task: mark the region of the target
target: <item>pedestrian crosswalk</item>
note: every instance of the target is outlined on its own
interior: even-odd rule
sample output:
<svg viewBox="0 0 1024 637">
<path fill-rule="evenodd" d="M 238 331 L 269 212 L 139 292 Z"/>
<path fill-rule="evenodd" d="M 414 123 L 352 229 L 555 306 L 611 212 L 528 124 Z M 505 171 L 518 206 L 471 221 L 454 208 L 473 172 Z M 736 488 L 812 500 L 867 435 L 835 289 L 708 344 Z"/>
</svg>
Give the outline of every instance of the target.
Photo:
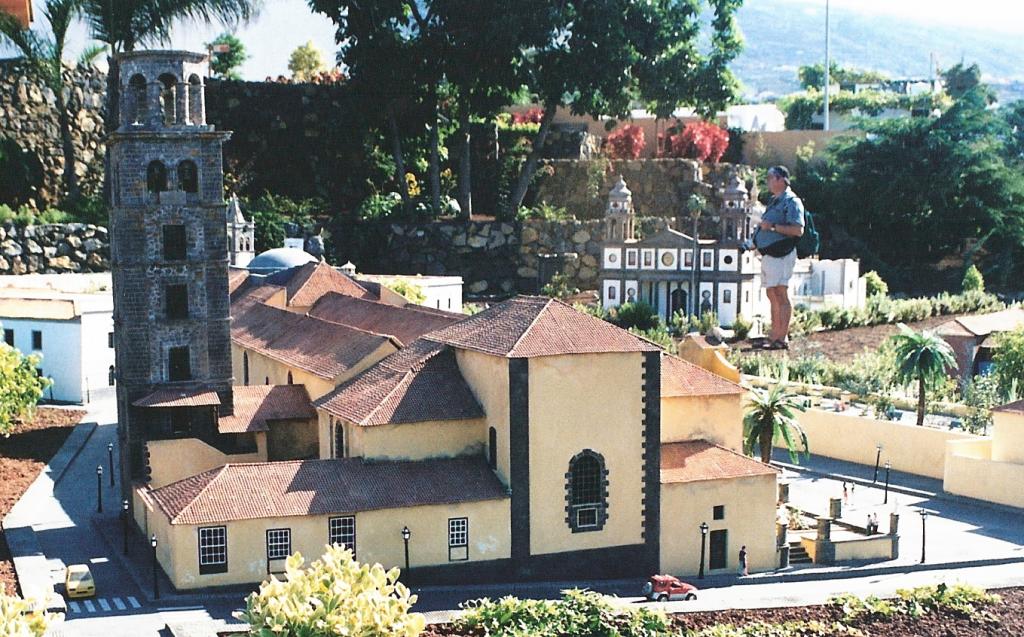
<svg viewBox="0 0 1024 637">
<path fill-rule="evenodd" d="M 122 611 L 141 608 L 141 603 L 133 596 L 127 596 L 124 600 L 121 597 L 88 599 L 80 601 L 68 601 L 68 613 L 75 614 L 105 612 L 110 612 L 111 610 Z"/>
</svg>

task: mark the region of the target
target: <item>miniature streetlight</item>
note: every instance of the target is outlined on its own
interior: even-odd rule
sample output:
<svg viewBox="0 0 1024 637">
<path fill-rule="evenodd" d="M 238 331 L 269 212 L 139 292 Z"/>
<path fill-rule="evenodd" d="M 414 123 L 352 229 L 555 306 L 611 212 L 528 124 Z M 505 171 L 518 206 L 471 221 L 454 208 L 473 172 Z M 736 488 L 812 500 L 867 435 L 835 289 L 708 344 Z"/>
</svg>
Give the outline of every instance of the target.
<svg viewBox="0 0 1024 637">
<path fill-rule="evenodd" d="M 880 457 L 883 447 L 881 444 L 876 444 L 876 461 L 875 463 L 872 484 L 876 484 L 877 480 L 880 460 Z"/>
<path fill-rule="evenodd" d="M 703 580 L 704 576 L 705 560 L 706 540 L 709 529 L 707 522 L 702 522 L 699 527 L 701 534 L 701 550 L 699 570 L 698 578 Z"/>
<path fill-rule="evenodd" d="M 888 498 L 889 483 L 891 466 L 891 462 L 887 461 L 885 464 L 885 486 L 884 499 L 883 504 L 887 504 Z"/>
<path fill-rule="evenodd" d="M 921 563 L 924 564 L 926 560 L 926 520 L 929 512 L 922 508 L 919 512 L 922 522 L 922 536 L 921 559 Z"/>
<path fill-rule="evenodd" d="M 128 556 L 128 521 L 129 501 L 125 498 L 122 502 L 122 510 L 121 512 L 123 532 L 123 554 Z"/>
<path fill-rule="evenodd" d="M 108 460 L 109 482 L 110 488 L 115 486 L 114 478 L 113 459 L 113 443 L 108 443 L 107 447 L 108 455 Z"/>
<path fill-rule="evenodd" d="M 158 570 L 157 551 L 158 541 L 154 533 L 149 541 L 152 548 L 153 585 L 154 599 L 159 599 Z"/>
<path fill-rule="evenodd" d="M 401 532 L 401 535 L 404 543 L 405 565 L 406 576 L 407 580 L 410 576 L 409 547 L 409 541 L 411 536 L 411 532 L 407 526 L 404 526 Z"/>
<path fill-rule="evenodd" d="M 103 512 L 102 503 L 102 480 L 103 470 L 101 465 L 98 465 L 96 470 L 97 478 L 97 510 L 98 514 Z"/>
</svg>

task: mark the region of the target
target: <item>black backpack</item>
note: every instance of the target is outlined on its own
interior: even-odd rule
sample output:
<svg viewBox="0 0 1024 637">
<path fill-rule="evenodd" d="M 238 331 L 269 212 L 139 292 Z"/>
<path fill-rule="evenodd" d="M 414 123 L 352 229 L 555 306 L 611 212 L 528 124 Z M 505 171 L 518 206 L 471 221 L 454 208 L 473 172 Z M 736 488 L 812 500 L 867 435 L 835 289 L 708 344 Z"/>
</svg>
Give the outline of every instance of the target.
<svg viewBox="0 0 1024 637">
<path fill-rule="evenodd" d="M 820 236 L 815 227 L 813 216 L 810 212 L 805 210 L 804 213 L 804 231 L 797 241 L 796 248 L 798 258 L 807 258 L 818 254 L 820 249 Z"/>
</svg>

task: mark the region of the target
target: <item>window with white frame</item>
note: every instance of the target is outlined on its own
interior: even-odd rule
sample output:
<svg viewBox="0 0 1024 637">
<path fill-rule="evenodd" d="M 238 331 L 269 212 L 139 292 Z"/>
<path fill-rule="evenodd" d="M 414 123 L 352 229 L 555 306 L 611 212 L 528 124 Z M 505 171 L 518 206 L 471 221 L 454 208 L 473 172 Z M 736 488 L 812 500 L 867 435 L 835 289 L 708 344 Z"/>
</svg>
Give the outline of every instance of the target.
<svg viewBox="0 0 1024 637">
<path fill-rule="evenodd" d="M 335 544 L 342 545 L 351 550 L 354 558 L 356 555 L 356 525 L 354 516 L 342 516 L 329 518 L 329 544 Z"/>
<path fill-rule="evenodd" d="M 268 560 L 277 560 L 287 558 L 291 553 L 291 530 L 286 528 L 284 529 L 271 529 L 266 531 L 267 556 Z"/>
<path fill-rule="evenodd" d="M 215 527 L 202 527 L 198 529 L 199 555 L 200 574 L 223 573 L 227 571 L 227 553 L 226 526 L 217 526 Z"/>
<path fill-rule="evenodd" d="M 448 521 L 448 535 L 449 561 L 464 561 L 469 559 L 468 552 L 468 518 L 450 518 Z"/>
</svg>

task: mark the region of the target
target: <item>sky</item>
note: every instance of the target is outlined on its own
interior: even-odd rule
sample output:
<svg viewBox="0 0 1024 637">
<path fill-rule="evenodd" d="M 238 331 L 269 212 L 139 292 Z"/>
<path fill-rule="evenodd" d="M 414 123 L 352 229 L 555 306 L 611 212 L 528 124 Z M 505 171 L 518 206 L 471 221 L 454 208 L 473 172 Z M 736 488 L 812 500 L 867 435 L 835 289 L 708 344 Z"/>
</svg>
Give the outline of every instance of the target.
<svg viewBox="0 0 1024 637">
<path fill-rule="evenodd" d="M 328 61 L 333 60 L 337 48 L 334 41 L 335 26 L 326 17 L 312 12 L 304 0 L 264 0 L 261 14 L 249 23 L 233 30 L 246 46 L 251 56 L 239 70 L 244 79 L 261 80 L 268 76 L 287 74 L 287 61 L 291 51 L 310 40 L 323 51 Z M 1002 35 L 1009 34 L 1024 37 L 1024 2 L 1018 0 L 860 0 L 827 0 L 834 7 L 868 16 L 875 15 L 900 18 L 922 22 L 966 27 Z M 194 50 L 202 50 L 209 41 L 225 30 L 224 26 L 182 23 L 173 30 L 170 48 Z M 824 14 L 825 0 L 747 0 L 748 4 L 779 5 L 780 16 L 796 7 L 805 12 Z M 77 24 L 70 35 L 69 52 L 73 55 L 88 43 L 88 32 L 84 25 Z M 39 17 L 45 0 L 33 0 Z M 10 51 L 0 46 L 0 56 L 10 55 Z M 36 26 L 46 27 L 40 17 Z"/>
</svg>

